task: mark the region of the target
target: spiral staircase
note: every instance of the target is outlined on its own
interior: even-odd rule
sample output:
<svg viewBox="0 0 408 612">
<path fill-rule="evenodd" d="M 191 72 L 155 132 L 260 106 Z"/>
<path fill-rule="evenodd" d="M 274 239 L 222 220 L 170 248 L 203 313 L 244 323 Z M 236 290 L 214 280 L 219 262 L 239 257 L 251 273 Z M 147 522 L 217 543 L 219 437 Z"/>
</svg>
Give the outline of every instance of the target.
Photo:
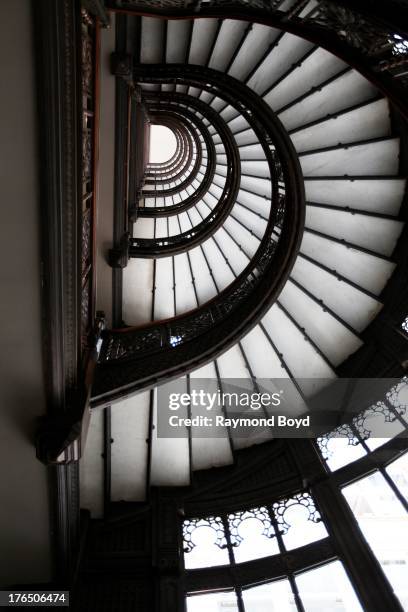
<svg viewBox="0 0 408 612">
<path fill-rule="evenodd" d="M 145 502 L 151 486 L 188 486 L 195 471 L 234 463 L 235 451 L 254 442 L 231 435 L 215 439 L 199 439 L 187 432 L 184 439 L 157 438 L 157 399 L 153 384 L 191 372 L 181 382 L 186 389 L 192 378 L 247 379 L 248 388 L 256 389 L 258 378 L 293 378 L 293 403 L 300 411 L 321 386 L 340 375 L 365 375 L 351 368 L 372 337 L 366 329 L 385 329 L 388 322 L 380 317 L 396 267 L 404 221 L 403 203 L 406 186 L 397 113 L 383 94 L 356 70 L 326 50 L 298 36 L 263 24 L 231 19 L 169 19 L 127 15 L 125 35 L 133 63 L 132 74 L 147 118 L 146 139 L 150 123 L 165 126 L 176 136 L 177 150 L 167 162 L 157 164 L 145 159 L 134 178 L 139 193 L 126 241 L 126 265 L 122 271 L 122 320 L 120 328 L 105 334 L 96 375 L 91 421 L 81 469 L 81 503 L 96 517 L 103 516 L 104 453 L 110 452 L 111 501 Z M 113 392 L 111 367 L 130 373 Z M 177 357 L 189 342 L 197 347 L 197 357 Z M 317 3 L 312 2 L 298 9 L 299 18 L 309 14 Z M 165 349 L 167 360 L 160 371 L 161 349 Z"/>
</svg>

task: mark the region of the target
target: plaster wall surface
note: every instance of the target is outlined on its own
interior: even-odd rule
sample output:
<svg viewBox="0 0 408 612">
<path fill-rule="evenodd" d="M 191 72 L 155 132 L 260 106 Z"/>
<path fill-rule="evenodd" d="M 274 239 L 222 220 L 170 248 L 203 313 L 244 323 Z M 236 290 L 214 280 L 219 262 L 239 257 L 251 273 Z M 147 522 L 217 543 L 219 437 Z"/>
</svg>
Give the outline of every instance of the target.
<svg viewBox="0 0 408 612">
<path fill-rule="evenodd" d="M 0 358 L 0 585 L 45 582 L 50 579 L 51 564 L 47 470 L 36 458 L 34 443 L 36 418 L 45 412 L 45 396 L 43 379 L 41 325 L 40 226 L 40 209 L 36 123 L 36 104 L 31 4 L 30 0 L 3 0 L 0 9 L 0 55 L 2 59 L 2 84 L 0 100 L 0 160 L 0 278 L 1 286 L 0 313 L 2 344 Z"/>
</svg>

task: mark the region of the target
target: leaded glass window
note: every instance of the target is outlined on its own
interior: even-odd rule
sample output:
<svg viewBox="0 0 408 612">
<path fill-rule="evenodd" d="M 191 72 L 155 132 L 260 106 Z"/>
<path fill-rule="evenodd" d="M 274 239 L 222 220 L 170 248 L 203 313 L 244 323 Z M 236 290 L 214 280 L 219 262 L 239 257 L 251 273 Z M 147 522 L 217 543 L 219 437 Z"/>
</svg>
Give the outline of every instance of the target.
<svg viewBox="0 0 408 612">
<path fill-rule="evenodd" d="M 296 582 L 305 612 L 363 612 L 362 608 L 341 562 L 336 561 L 300 574 L 296 578 Z"/>
<path fill-rule="evenodd" d="M 320 451 L 330 470 L 334 471 L 365 456 L 397 436 L 406 436 L 408 432 L 408 380 L 405 376 L 398 384 L 393 386 L 382 401 L 375 403 L 355 417 L 347 424 L 343 424 L 325 435 L 318 438 L 317 441 Z"/>
<path fill-rule="evenodd" d="M 292 580 L 284 579 L 274 581 L 236 591 L 214 593 L 191 596 L 187 598 L 187 612 L 289 612 L 296 612 L 300 610 L 307 612 L 364 612 L 341 562 L 335 561 L 298 574 Z"/>
<path fill-rule="evenodd" d="M 231 558 L 238 563 L 253 559 L 272 555 L 299 547 L 328 536 L 327 532 L 312 498 L 306 491 L 264 506 L 228 514 L 224 517 L 217 516 L 198 519 L 194 518 L 185 520 L 183 524 L 184 552 L 185 565 L 187 569 L 225 564 L 229 563 L 228 550 Z"/>
<path fill-rule="evenodd" d="M 183 524 L 183 534 L 185 558 L 185 568 L 191 568 L 206 567 L 210 566 L 227 564 L 229 560 L 227 548 L 227 543 L 224 528 L 224 523 L 221 517 L 216 516 L 206 518 L 186 520 Z"/>
<path fill-rule="evenodd" d="M 242 596 L 245 607 L 245 612 L 263 612 L 267 610 L 271 612 L 296 612 L 297 609 L 294 596 L 288 579 L 284 579 L 246 589 L 242 591 Z"/>
<path fill-rule="evenodd" d="M 228 522 L 235 561 L 239 563 L 252 559 L 259 558 L 279 553 L 279 547 L 276 538 L 276 533 L 268 510 L 265 506 L 246 511 L 233 513 L 228 515 Z"/>
</svg>

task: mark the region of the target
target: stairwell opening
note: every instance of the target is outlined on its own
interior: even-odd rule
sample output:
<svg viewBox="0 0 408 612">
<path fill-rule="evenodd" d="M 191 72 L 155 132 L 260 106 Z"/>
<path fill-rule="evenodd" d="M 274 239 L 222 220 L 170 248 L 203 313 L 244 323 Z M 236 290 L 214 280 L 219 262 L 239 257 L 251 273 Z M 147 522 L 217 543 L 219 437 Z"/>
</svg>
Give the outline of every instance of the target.
<svg viewBox="0 0 408 612">
<path fill-rule="evenodd" d="M 149 159 L 149 163 L 156 163 L 160 164 L 168 162 L 176 153 L 177 143 L 174 133 L 170 128 L 162 125 L 151 125 L 150 130 L 150 140 Z"/>
</svg>

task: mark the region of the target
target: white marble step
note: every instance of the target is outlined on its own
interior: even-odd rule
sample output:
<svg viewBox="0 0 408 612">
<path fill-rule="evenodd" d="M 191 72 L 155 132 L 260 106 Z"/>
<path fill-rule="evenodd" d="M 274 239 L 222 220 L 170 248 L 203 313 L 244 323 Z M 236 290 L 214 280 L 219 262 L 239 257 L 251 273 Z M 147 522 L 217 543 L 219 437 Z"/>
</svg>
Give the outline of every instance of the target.
<svg viewBox="0 0 408 612">
<path fill-rule="evenodd" d="M 186 20 L 168 20 L 167 27 L 166 62 L 169 63 L 184 63 L 189 36 L 190 26 L 190 22 Z"/>
<path fill-rule="evenodd" d="M 306 200 L 311 202 L 348 207 L 374 213 L 379 213 L 397 216 L 400 209 L 405 190 L 406 179 L 397 178 L 372 178 L 368 180 L 359 179 L 349 180 L 325 180 L 324 178 L 305 182 Z"/>
<path fill-rule="evenodd" d="M 318 47 L 308 58 L 304 60 L 300 66 L 295 68 L 290 74 L 272 89 L 271 92 L 265 95 L 264 99 L 273 109 L 277 109 L 281 108 L 293 100 L 307 92 L 311 87 L 316 86 L 338 73 L 346 67 L 345 63 L 330 53 Z M 285 35 L 294 39 L 291 35 Z"/>
<path fill-rule="evenodd" d="M 355 249 L 340 243 L 332 241 L 329 237 L 320 236 L 307 231 L 304 232 L 301 247 L 301 252 L 360 286 L 378 296 L 389 279 L 395 267 L 393 262 L 375 256 Z"/>
<path fill-rule="evenodd" d="M 262 324 L 269 334 L 276 348 L 277 352 L 281 354 L 284 361 L 290 370 L 290 374 L 296 378 L 311 379 L 330 379 L 335 377 L 335 373 L 304 335 L 279 306 L 275 304 L 269 310 L 262 320 Z M 310 384 L 305 391 L 307 396 L 318 390 L 317 381 L 316 384 Z"/>
<path fill-rule="evenodd" d="M 233 20 L 228 19 L 223 21 L 209 64 L 209 68 L 224 72 L 228 64 L 232 58 L 234 52 L 243 36 L 248 25 L 245 21 Z"/>
<path fill-rule="evenodd" d="M 331 236 L 337 239 L 346 241 L 384 256 L 390 257 L 395 247 L 397 239 L 401 233 L 403 225 L 403 221 L 372 217 L 365 215 L 343 211 L 307 206 L 305 223 L 306 227 L 321 232 L 326 235 Z"/>
<path fill-rule="evenodd" d="M 233 456 L 230 442 L 227 430 L 224 430 L 225 437 L 209 438 L 204 438 L 199 435 L 203 432 L 198 430 L 192 426 L 191 431 L 192 470 L 196 470 L 207 469 L 224 465 L 228 465 L 233 463 Z M 216 370 L 214 362 L 211 362 L 191 373 L 190 380 L 191 388 L 194 388 L 194 379 L 217 379 Z M 221 407 L 215 407 L 210 415 L 214 418 L 223 414 Z M 190 410 L 193 418 L 195 415 L 195 409 L 193 405 Z"/>
<path fill-rule="evenodd" d="M 162 438 L 157 436 L 157 398 L 155 393 L 152 440 L 151 455 L 150 482 L 150 486 L 188 486 L 190 483 L 190 465 L 189 442 L 188 436 L 181 438 Z M 187 418 L 187 410 L 182 407 L 178 413 L 180 416 Z M 186 380 L 184 377 L 184 384 Z"/>
<path fill-rule="evenodd" d="M 164 33 L 164 23 L 162 20 L 151 17 L 143 17 L 141 24 L 141 63 L 147 64 L 154 63 L 161 63 L 163 55 Z"/>
<path fill-rule="evenodd" d="M 300 157 L 301 168 L 305 177 L 316 176 L 374 175 L 397 175 L 399 166 L 399 138 L 377 141 L 337 149 L 333 149 L 316 153 L 308 153 Z"/>
<path fill-rule="evenodd" d="M 345 108 L 368 100 L 376 96 L 377 92 L 376 88 L 357 72 L 353 71 L 349 71 L 321 89 L 320 91 L 312 92 L 308 96 L 279 114 L 279 117 L 287 130 L 291 130 L 297 128 L 317 119 L 322 119 L 329 114 L 339 112 Z"/>
<path fill-rule="evenodd" d="M 208 58 L 209 53 L 215 37 L 217 33 L 218 21 L 217 19 L 207 18 L 209 19 L 198 19 L 194 20 L 190 51 L 188 60 L 190 64 L 197 65 L 204 65 Z"/>
<path fill-rule="evenodd" d="M 292 283 L 287 283 L 281 293 L 278 301 L 287 311 L 300 327 L 305 329 L 306 333 L 327 358 L 330 364 L 337 366 L 358 349 L 363 344 L 359 337 L 350 330 L 311 298 Z"/>
<path fill-rule="evenodd" d="M 259 67 L 250 79 L 247 84 L 256 93 L 260 95 L 279 78 L 284 75 L 289 68 L 295 63 L 299 61 L 306 53 L 312 49 L 313 44 L 310 42 L 290 34 L 286 34 L 280 39 L 278 44 Z M 306 77 L 302 82 L 308 82 Z"/>
<path fill-rule="evenodd" d="M 80 507 L 85 508 L 89 510 L 92 518 L 98 519 L 103 517 L 104 509 L 104 461 L 103 457 L 104 441 L 104 413 L 103 409 L 96 409 L 91 412 L 91 417 L 86 441 L 86 445 L 80 463 Z"/>
<path fill-rule="evenodd" d="M 390 120 L 388 102 L 384 99 L 380 99 L 330 119 L 323 120 L 319 123 L 295 132 L 290 136 L 297 151 L 302 152 L 319 148 L 358 141 L 387 136 L 391 134 Z"/>
<path fill-rule="evenodd" d="M 152 301 L 153 296 L 152 292 L 154 272 L 154 259 L 142 259 L 130 258 L 127 267 L 123 269 L 123 291 L 122 295 L 123 303 L 123 319 L 129 325 L 139 325 L 151 321 Z"/>
<path fill-rule="evenodd" d="M 298 257 L 291 273 L 291 277 L 320 300 L 354 329 L 359 332 L 363 330 L 372 319 L 378 314 L 382 307 L 381 303 L 377 300 L 362 292 L 346 282 L 338 280 L 336 276 L 302 257 Z"/>
<path fill-rule="evenodd" d="M 111 437 L 113 441 L 111 445 L 111 501 L 131 501 L 135 502 L 146 501 L 146 491 L 148 460 L 149 419 L 150 411 L 150 392 L 146 391 L 115 404 L 111 408 Z"/>
<path fill-rule="evenodd" d="M 249 73 L 251 69 L 262 57 L 270 46 L 278 38 L 279 31 L 273 28 L 259 24 L 253 24 L 253 26 L 234 60 L 228 74 L 233 77 L 243 81 Z"/>
</svg>

